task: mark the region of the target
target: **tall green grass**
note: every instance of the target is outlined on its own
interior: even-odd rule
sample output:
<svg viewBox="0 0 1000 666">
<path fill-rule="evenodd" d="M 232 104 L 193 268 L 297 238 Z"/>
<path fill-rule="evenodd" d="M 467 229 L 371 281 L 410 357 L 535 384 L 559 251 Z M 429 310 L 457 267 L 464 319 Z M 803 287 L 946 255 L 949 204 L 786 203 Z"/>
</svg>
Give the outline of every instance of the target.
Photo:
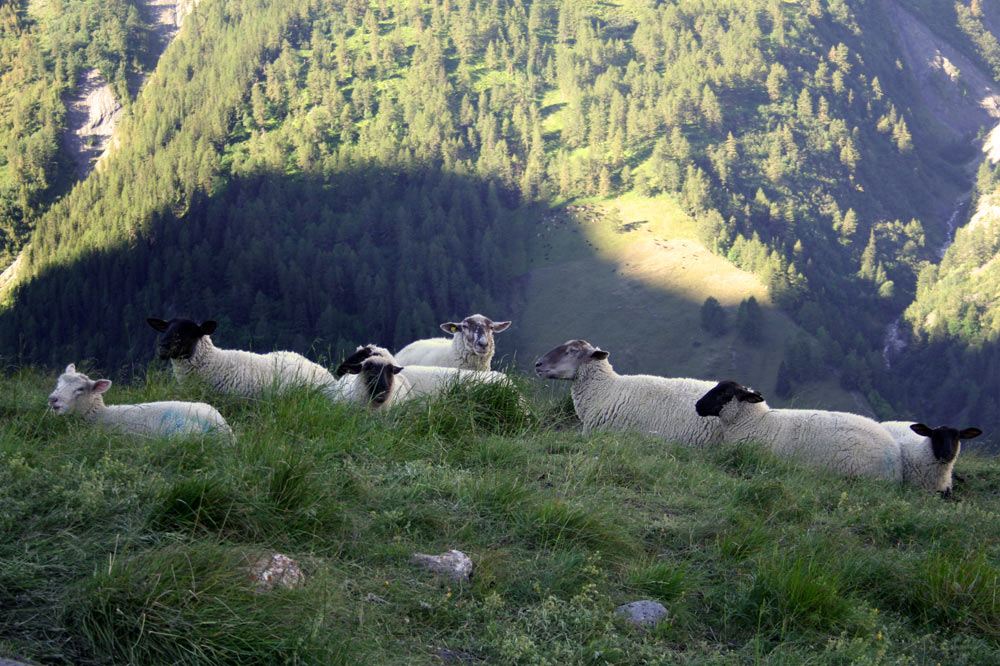
<svg viewBox="0 0 1000 666">
<path fill-rule="evenodd" d="M 177 398 L 207 400 L 222 410 L 237 434 L 236 446 L 213 439 L 135 438 L 101 431 L 45 410 L 55 376 L 20 370 L 0 379 L 0 654 L 48 664 L 408 664 L 473 663 L 510 664 L 945 664 L 993 664 L 999 651 L 1000 476 L 994 459 L 960 456 L 957 503 L 889 483 L 843 479 L 784 461 L 755 446 L 694 450 L 623 432 L 581 435 L 564 400 L 519 377 L 512 386 L 454 387 L 443 397 L 376 413 L 331 403 L 308 391 L 268 400 L 236 400 L 178 384 L 156 370 L 132 386 L 115 385 L 109 403 Z M 301 588 L 260 593 L 249 582 L 249 563 L 276 551 L 298 560 L 308 580 Z M 476 565 L 469 584 L 453 584 L 428 576 L 408 562 L 413 552 L 440 553 L 452 547 L 470 554 Z M 665 604 L 668 617 L 650 630 L 634 628 L 614 613 L 614 607 L 641 598 Z"/>
</svg>

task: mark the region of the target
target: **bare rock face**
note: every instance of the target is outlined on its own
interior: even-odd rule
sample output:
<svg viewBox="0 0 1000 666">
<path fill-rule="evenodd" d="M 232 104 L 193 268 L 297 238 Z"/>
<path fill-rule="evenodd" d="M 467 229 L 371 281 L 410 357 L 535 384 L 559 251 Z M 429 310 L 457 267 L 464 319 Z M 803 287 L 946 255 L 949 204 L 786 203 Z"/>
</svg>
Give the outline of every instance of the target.
<svg viewBox="0 0 1000 666">
<path fill-rule="evenodd" d="M 121 118 L 122 106 L 116 98 L 109 84 L 97 69 L 89 69 L 82 74 L 76 90 L 72 96 L 66 100 L 67 112 L 67 128 L 63 136 L 64 147 L 74 159 L 78 178 L 85 179 L 118 142 L 114 134 Z M 153 19 L 153 29 L 158 38 L 157 57 L 161 55 L 177 35 L 184 20 L 197 4 L 199 0 L 146 0 L 146 6 Z"/>
<path fill-rule="evenodd" d="M 78 177 L 83 179 L 90 173 L 94 164 L 109 144 L 113 133 L 118 124 L 123 109 L 103 75 L 95 68 L 83 72 L 74 95 L 67 102 L 67 129 L 64 135 L 64 146 L 74 158 Z"/>
<path fill-rule="evenodd" d="M 882 0 L 883 7 L 898 32 L 904 47 L 905 64 L 914 74 L 920 86 L 921 96 L 927 107 L 944 128 L 954 130 L 958 137 L 973 134 L 985 126 L 992 126 L 1000 117 L 1000 89 L 987 73 L 936 35 L 915 16 L 902 7 L 898 0 Z"/>
<path fill-rule="evenodd" d="M 146 5 L 153 18 L 153 28 L 159 38 L 161 53 L 177 34 L 181 27 L 184 20 L 197 4 L 199 0 L 146 0 Z"/>
<path fill-rule="evenodd" d="M 472 560 L 465 554 L 457 550 L 450 550 L 440 555 L 431 555 L 416 553 L 411 557 L 411 563 L 421 567 L 433 573 L 441 575 L 454 582 L 461 583 L 466 582 L 470 579 L 473 566 Z"/>
<path fill-rule="evenodd" d="M 250 568 L 251 579 L 258 591 L 263 592 L 269 591 L 279 588 L 291 589 L 302 585 L 306 582 L 304 574 L 296 561 L 286 555 L 275 553 L 270 555 L 266 555 L 257 560 Z"/>
</svg>

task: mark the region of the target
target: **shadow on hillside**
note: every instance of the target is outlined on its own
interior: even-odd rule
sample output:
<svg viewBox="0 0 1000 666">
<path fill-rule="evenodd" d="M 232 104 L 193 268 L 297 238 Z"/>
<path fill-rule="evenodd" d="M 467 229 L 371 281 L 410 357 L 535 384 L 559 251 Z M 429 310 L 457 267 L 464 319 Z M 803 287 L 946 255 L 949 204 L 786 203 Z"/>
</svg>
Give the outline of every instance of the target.
<svg viewBox="0 0 1000 666">
<path fill-rule="evenodd" d="M 526 233 L 514 197 L 475 179 L 433 171 L 358 169 L 327 178 L 266 172 L 233 180 L 211 195 L 197 195 L 183 215 L 161 208 L 131 240 L 100 250 L 85 251 L 69 264 L 45 266 L 35 278 L 17 289 L 13 306 L 0 314 L 0 356 L 19 364 L 40 364 L 55 368 L 87 358 L 103 369 L 121 368 L 119 375 L 130 375 L 154 358 L 155 333 L 144 323 L 147 316 L 218 319 L 217 341 L 221 346 L 260 350 L 291 349 L 327 361 L 362 343 L 374 342 L 394 347 L 416 338 L 440 334 L 438 323 L 475 312 L 507 312 L 513 300 L 511 274 L 523 269 Z M 109 228 L 114 223 L 106 218 L 79 222 Z M 43 243 L 34 243 L 33 253 L 52 253 Z M 62 243 L 74 242 L 75 233 L 66 231 Z M 110 236 L 124 237 L 125 230 L 108 230 Z"/>
</svg>

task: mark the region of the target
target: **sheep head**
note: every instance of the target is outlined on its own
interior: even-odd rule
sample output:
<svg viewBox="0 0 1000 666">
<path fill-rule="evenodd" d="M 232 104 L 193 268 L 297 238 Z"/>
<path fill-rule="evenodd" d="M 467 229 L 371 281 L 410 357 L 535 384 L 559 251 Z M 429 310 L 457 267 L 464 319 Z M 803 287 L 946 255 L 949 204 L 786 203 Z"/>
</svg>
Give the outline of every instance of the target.
<svg viewBox="0 0 1000 666">
<path fill-rule="evenodd" d="M 703 417 L 712 416 L 723 416 L 723 411 L 729 404 L 747 403 L 752 404 L 764 402 L 764 397 L 759 393 L 728 379 L 720 382 L 697 401 L 695 407 L 698 414 Z"/>
<path fill-rule="evenodd" d="M 387 351 L 380 348 L 369 345 L 364 347 L 359 347 L 357 351 L 337 368 L 336 376 L 340 377 L 347 373 L 360 375 L 360 379 L 364 384 L 369 403 L 374 409 L 383 405 L 389 400 L 393 393 L 396 375 L 403 370 L 403 367 L 396 365 L 394 359 Z"/>
<path fill-rule="evenodd" d="M 600 349 L 581 339 L 574 339 L 556 347 L 538 359 L 535 365 L 535 372 L 540 378 L 563 379 L 570 380 L 575 379 L 580 369 L 584 364 L 594 361 L 607 359 L 610 353 Z"/>
<path fill-rule="evenodd" d="M 160 359 L 187 359 L 193 355 L 198 341 L 204 336 L 210 335 L 216 330 L 217 324 L 214 320 L 207 320 L 200 324 L 186 318 L 173 318 L 168 321 L 155 318 L 147 318 L 147 323 L 154 329 L 162 334 L 158 342 L 158 353 Z"/>
<path fill-rule="evenodd" d="M 51 409 L 55 414 L 76 413 L 84 414 L 91 410 L 94 406 L 103 404 L 102 394 L 110 388 L 112 381 L 105 379 L 91 380 L 84 374 L 76 371 L 75 365 L 71 363 L 65 369 L 63 374 L 58 378 L 56 388 L 48 395 L 48 402 Z"/>
<path fill-rule="evenodd" d="M 960 449 L 960 439 L 973 439 L 983 432 L 977 428 L 968 428 L 960 430 L 946 426 L 932 428 L 922 423 L 916 423 L 909 426 L 912 431 L 919 435 L 929 438 L 931 447 L 936 460 L 943 464 L 949 463 L 956 459 Z"/>
<path fill-rule="evenodd" d="M 469 350 L 480 356 L 493 353 L 494 347 L 493 334 L 505 331 L 511 325 L 512 321 L 494 322 L 489 318 L 479 314 L 474 314 L 464 319 L 460 322 L 446 322 L 441 324 L 440 328 L 456 337 L 460 335 L 464 338 L 464 346 Z"/>
</svg>

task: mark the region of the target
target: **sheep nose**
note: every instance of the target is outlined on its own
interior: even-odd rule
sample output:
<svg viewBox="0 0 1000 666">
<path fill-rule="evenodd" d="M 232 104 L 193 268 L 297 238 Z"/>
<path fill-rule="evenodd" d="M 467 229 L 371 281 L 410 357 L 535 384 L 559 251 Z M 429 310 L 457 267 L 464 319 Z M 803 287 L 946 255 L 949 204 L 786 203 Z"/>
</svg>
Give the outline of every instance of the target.
<svg viewBox="0 0 1000 666">
<path fill-rule="evenodd" d="M 388 397 L 384 394 L 380 394 L 374 398 L 374 402 L 381 404 L 385 402 L 387 398 Z"/>
<path fill-rule="evenodd" d="M 543 362 L 542 361 L 541 359 L 538 359 L 535 364 L 535 368 L 537 369 L 541 367 Z"/>
<path fill-rule="evenodd" d="M 58 399 L 56 396 L 48 396 L 48 401 L 50 405 L 54 405 L 57 403 Z"/>
</svg>

